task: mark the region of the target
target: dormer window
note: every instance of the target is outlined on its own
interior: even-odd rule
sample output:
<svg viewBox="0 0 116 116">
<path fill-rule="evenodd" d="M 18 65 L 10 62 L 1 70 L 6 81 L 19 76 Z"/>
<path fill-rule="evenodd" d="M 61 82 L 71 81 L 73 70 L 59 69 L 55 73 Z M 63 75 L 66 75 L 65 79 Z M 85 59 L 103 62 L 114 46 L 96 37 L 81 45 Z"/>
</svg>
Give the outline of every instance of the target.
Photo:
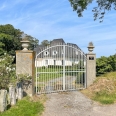
<svg viewBox="0 0 116 116">
<path fill-rule="evenodd" d="M 44 53 L 44 56 L 48 56 L 49 54 L 48 50 L 47 52 L 46 50 Z"/>
<path fill-rule="evenodd" d="M 53 51 L 53 55 L 56 55 L 57 53 L 57 51 Z"/>
</svg>

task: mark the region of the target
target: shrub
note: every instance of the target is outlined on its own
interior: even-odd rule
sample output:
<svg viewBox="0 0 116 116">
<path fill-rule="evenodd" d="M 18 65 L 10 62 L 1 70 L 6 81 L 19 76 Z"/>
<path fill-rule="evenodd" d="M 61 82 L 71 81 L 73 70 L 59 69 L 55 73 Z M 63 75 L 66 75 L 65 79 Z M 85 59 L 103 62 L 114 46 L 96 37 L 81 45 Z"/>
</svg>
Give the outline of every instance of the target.
<svg viewBox="0 0 116 116">
<path fill-rule="evenodd" d="M 11 63 L 14 61 L 14 57 L 9 55 L 5 53 L 0 59 L 0 88 L 7 88 L 9 83 L 12 83 L 10 82 L 14 83 L 16 79 L 15 69 L 15 65 Z"/>
<path fill-rule="evenodd" d="M 109 72 L 116 71 L 116 56 L 114 55 L 108 57 L 102 56 L 101 58 L 97 58 L 96 63 L 96 70 L 97 74 L 96 72 L 97 76 L 98 76 L 105 73 Z"/>
</svg>

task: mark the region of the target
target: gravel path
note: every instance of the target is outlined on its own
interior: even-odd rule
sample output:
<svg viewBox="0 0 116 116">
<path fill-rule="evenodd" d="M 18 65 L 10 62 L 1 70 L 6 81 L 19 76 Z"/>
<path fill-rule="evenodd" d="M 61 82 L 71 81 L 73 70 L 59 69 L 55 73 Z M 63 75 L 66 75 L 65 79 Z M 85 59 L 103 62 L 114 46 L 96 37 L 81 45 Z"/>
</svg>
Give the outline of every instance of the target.
<svg viewBox="0 0 116 116">
<path fill-rule="evenodd" d="M 71 92 L 57 93 L 47 94 L 48 99 L 45 105 L 45 111 L 42 116 L 116 116 L 116 104 L 107 106 L 99 105 L 96 103 L 92 101 L 86 97 L 81 93 L 78 91 L 75 91 Z"/>
</svg>

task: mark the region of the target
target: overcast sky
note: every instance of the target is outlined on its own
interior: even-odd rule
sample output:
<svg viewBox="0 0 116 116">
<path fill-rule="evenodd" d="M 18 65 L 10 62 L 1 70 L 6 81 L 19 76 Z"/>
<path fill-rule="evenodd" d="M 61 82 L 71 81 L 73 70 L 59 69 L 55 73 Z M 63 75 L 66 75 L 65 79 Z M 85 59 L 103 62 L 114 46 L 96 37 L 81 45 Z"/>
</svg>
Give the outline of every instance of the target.
<svg viewBox="0 0 116 116">
<path fill-rule="evenodd" d="M 63 38 L 66 43 L 73 43 L 77 44 L 86 54 L 88 51 L 87 49 L 88 43 L 92 41 L 95 47 L 94 52 L 94 54 L 95 52 L 97 57 L 105 56 L 109 56 L 115 54 L 116 52 L 116 11 L 111 11 L 106 13 L 103 23 L 99 23 L 99 19 L 98 21 L 94 21 L 93 18 L 93 13 L 91 12 L 94 5 L 95 4 L 89 5 L 89 6 L 87 10 L 83 13 L 83 17 L 79 18 L 76 13 L 77 12 L 74 12 L 68 0 L 0 0 L 0 24 L 4 25 L 5 24 L 12 24 L 15 28 L 19 29 L 27 34 L 32 36 L 38 39 L 40 44 L 42 40 L 51 40 L 59 38 Z"/>
</svg>

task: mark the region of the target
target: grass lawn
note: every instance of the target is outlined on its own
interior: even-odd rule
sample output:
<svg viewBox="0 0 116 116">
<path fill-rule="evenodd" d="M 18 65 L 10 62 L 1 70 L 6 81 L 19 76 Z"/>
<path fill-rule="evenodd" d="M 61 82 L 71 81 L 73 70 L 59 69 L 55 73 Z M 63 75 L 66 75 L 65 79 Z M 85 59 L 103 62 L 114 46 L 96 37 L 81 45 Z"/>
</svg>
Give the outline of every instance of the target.
<svg viewBox="0 0 116 116">
<path fill-rule="evenodd" d="M 46 82 L 53 79 L 61 77 L 63 77 L 63 67 L 62 66 L 58 67 L 60 66 L 55 66 L 53 67 L 45 67 L 37 68 L 38 76 L 39 77 L 38 80 L 40 82 L 44 82 L 42 81 Z M 69 76 L 77 75 L 78 68 L 74 66 L 66 66 L 65 69 L 65 75 L 71 75 Z M 72 71 L 76 71 L 75 72 L 71 72 Z M 71 71 L 69 72 L 67 71 Z"/>
<path fill-rule="evenodd" d="M 53 86 L 51 87 L 55 88 L 53 87 L 60 83 L 61 84 L 62 84 L 63 78 L 63 66 L 49 66 L 47 67 L 38 67 L 37 69 L 38 75 L 37 82 L 37 86 L 38 90 L 36 91 L 41 91 L 41 92 L 46 90 L 47 88 L 45 87 L 49 86 Z M 80 71 L 79 73 L 80 68 L 79 70 L 77 66 L 66 66 L 65 69 L 65 77 L 71 76 L 73 79 L 74 75 L 76 77 L 75 84 L 76 87 L 80 87 L 82 83 L 81 82 L 81 81 L 84 82 L 83 78 L 80 77 L 81 75 Z M 86 69 L 81 69 L 82 72 L 83 70 L 82 74 L 84 74 L 84 70 Z"/>
<path fill-rule="evenodd" d="M 25 97 L 21 100 L 18 101 L 15 106 L 10 107 L 9 109 L 2 113 L 0 113 L 0 116 L 41 116 L 42 112 L 44 111 L 43 100 L 42 100 L 39 98 L 35 96 L 36 97 L 31 98 L 29 97 Z M 41 98 L 43 99 L 46 97 Z"/>
<path fill-rule="evenodd" d="M 102 104 L 112 104 L 116 102 L 116 72 L 109 72 L 111 73 L 107 73 L 98 77 L 97 78 L 93 84 L 91 86 L 84 90 L 82 90 L 83 95 L 84 94 L 93 100 L 100 102 Z"/>
</svg>

